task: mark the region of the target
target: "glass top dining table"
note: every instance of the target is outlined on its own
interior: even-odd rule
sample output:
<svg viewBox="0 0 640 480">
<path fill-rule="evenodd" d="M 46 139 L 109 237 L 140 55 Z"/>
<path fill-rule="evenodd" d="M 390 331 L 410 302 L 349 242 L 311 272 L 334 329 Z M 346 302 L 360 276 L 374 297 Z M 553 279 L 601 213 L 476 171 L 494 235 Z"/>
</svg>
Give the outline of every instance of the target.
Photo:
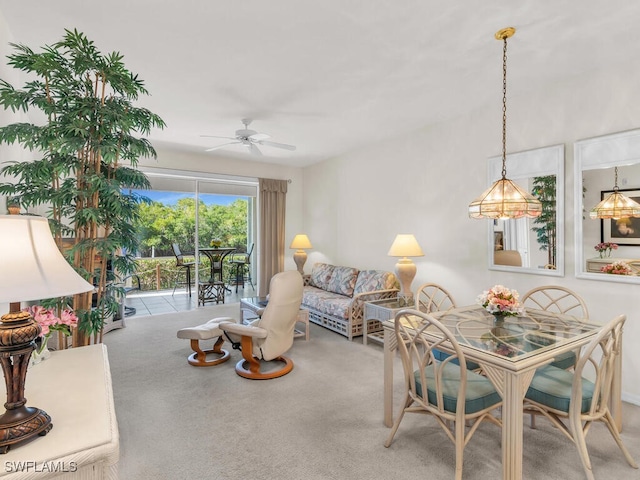
<svg viewBox="0 0 640 480">
<path fill-rule="evenodd" d="M 502 416 L 502 450 L 503 480 L 518 480 L 522 479 L 523 399 L 536 369 L 551 362 L 559 355 L 578 349 L 589 342 L 598 332 L 603 325 L 586 320 L 551 312 L 528 309 L 525 314 L 497 319 L 478 304 L 431 313 L 454 334 L 466 358 L 480 365 L 503 399 Z M 390 427 L 393 422 L 393 354 L 397 347 L 393 320 L 383 322 L 384 334 L 384 424 Z M 612 392 L 612 413 L 619 426 L 620 391 Z M 437 332 L 425 329 L 424 335 L 440 338 Z"/>
</svg>

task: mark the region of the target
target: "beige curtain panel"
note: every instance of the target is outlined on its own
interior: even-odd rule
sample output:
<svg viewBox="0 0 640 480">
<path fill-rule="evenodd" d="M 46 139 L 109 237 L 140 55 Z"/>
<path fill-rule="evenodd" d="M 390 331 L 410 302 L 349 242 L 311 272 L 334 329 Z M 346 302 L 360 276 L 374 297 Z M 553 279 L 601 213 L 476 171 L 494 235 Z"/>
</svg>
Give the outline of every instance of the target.
<svg viewBox="0 0 640 480">
<path fill-rule="evenodd" d="M 287 184 L 286 180 L 265 179 L 259 178 L 259 202 L 260 207 L 259 218 L 259 244 L 260 248 L 259 263 L 259 296 L 267 296 L 268 288 L 272 276 L 284 270 L 285 232 L 285 219 Z"/>
</svg>

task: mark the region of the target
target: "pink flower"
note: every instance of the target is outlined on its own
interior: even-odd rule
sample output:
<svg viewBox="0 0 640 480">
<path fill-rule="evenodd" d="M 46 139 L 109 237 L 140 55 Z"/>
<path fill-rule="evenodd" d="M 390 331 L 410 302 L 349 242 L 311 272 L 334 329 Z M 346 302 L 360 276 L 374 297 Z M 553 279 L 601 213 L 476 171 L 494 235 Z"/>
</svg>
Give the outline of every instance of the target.
<svg viewBox="0 0 640 480">
<path fill-rule="evenodd" d="M 52 331 L 59 331 L 67 336 L 71 335 L 71 325 L 77 325 L 78 318 L 72 310 L 68 309 L 62 310 L 60 319 L 56 316 L 53 309 L 48 309 L 40 305 L 36 305 L 23 309 L 30 313 L 41 328 L 40 337 L 48 338 Z"/>
</svg>

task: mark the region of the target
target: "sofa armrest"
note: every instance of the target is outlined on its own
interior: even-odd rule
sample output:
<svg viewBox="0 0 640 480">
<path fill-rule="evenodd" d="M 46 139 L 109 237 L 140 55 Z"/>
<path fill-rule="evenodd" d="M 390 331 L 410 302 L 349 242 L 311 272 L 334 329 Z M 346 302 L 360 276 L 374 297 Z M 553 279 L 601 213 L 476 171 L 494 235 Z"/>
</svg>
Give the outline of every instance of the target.
<svg viewBox="0 0 640 480">
<path fill-rule="evenodd" d="M 354 296 L 350 306 L 350 310 L 349 314 L 352 321 L 356 323 L 363 320 L 364 312 L 364 303 L 374 300 L 378 300 L 391 298 L 395 298 L 400 290 L 398 289 L 387 289 L 383 290 L 379 290 L 359 293 Z"/>
</svg>

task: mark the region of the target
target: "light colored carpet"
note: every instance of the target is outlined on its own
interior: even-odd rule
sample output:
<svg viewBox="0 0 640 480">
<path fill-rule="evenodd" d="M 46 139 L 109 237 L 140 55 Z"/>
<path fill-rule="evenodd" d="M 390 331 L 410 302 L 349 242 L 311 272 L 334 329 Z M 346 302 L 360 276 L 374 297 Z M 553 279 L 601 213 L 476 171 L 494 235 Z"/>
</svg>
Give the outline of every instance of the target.
<svg viewBox="0 0 640 480">
<path fill-rule="evenodd" d="M 188 365 L 189 341 L 175 338 L 178 328 L 197 325 L 217 316 L 239 317 L 239 304 L 208 307 L 188 312 L 127 319 L 127 328 L 108 333 L 105 337 L 112 372 L 116 411 L 121 436 L 120 478 L 124 480 L 231 479 L 291 480 L 428 478 L 445 479 L 454 477 L 455 448 L 431 417 L 407 414 L 390 449 L 382 446 L 390 430 L 382 424 L 383 368 L 382 346 L 362 345 L 360 339 L 353 341 L 313 324 L 309 343 L 298 338 L 288 354 L 296 364 L 293 371 L 282 378 L 265 381 L 250 381 L 237 376 L 233 368 L 241 353 L 232 349 L 230 361 L 215 367 L 198 368 Z M 584 474 L 575 446 L 540 417 L 536 431 L 525 427 L 524 479 L 583 480 Z M 501 479 L 500 429 L 487 422 L 480 427 L 465 450 L 464 479 Z M 596 479 L 640 479 L 640 471 L 630 468 L 607 430 L 602 425 L 594 425 L 587 438 Z M 624 441 L 636 459 L 640 461 L 640 407 L 625 404 Z M 401 365 L 396 357 L 395 372 L 395 397 L 397 409 L 401 388 Z"/>
</svg>

